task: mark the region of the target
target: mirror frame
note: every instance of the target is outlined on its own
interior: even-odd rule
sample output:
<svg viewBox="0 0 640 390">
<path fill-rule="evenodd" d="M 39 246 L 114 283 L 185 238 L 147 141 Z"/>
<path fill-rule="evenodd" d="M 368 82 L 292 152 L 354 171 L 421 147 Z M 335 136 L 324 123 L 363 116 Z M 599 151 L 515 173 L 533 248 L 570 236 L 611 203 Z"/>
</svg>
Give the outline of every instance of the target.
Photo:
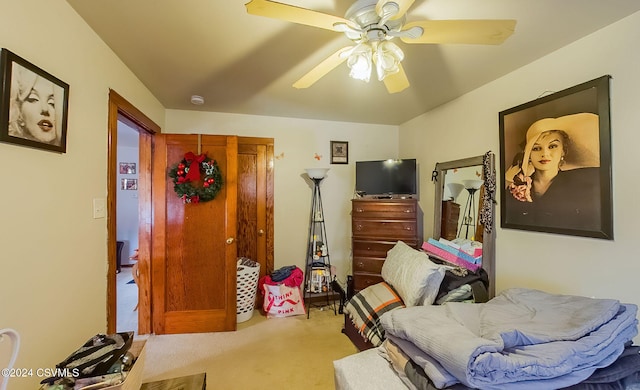
<svg viewBox="0 0 640 390">
<path fill-rule="evenodd" d="M 484 155 L 445 162 L 441 163 L 437 163 L 433 172 L 432 181 L 436 183 L 434 201 L 434 226 L 433 231 L 434 239 L 438 240 L 441 236 L 442 203 L 444 196 L 444 178 L 446 170 L 484 165 Z M 489 298 L 495 297 L 495 202 L 493 202 L 491 207 L 492 219 L 492 226 L 488 229 L 483 227 L 483 251 L 482 266 L 488 274 L 489 280 L 489 287 L 488 292 Z M 490 155 L 490 169 L 495 172 L 495 157 L 492 152 Z"/>
</svg>

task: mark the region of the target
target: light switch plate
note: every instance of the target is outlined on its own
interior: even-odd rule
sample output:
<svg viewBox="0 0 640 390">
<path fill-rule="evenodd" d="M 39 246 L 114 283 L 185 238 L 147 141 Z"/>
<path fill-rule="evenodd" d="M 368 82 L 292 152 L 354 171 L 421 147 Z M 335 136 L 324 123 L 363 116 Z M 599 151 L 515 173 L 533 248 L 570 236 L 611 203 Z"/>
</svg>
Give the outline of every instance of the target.
<svg viewBox="0 0 640 390">
<path fill-rule="evenodd" d="M 105 199 L 103 198 L 94 198 L 93 201 L 93 217 L 94 219 L 105 218 L 106 216 L 106 208 Z"/>
</svg>

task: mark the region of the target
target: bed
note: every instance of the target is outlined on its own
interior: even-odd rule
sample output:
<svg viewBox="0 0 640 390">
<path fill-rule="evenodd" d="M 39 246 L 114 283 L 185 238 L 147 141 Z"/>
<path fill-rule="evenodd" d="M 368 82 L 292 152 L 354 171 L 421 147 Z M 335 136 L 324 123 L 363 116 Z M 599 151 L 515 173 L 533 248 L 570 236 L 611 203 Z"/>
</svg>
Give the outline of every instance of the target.
<svg viewBox="0 0 640 390">
<path fill-rule="evenodd" d="M 520 389 L 623 389 L 640 388 L 640 347 L 632 345 L 632 340 L 638 333 L 637 306 L 610 299 L 596 299 L 578 296 L 552 294 L 534 289 L 508 289 L 487 303 L 471 304 L 455 302 L 438 305 L 405 307 L 390 311 L 381 316 L 380 322 L 385 333 L 385 339 L 379 346 L 334 362 L 336 389 L 403 389 L 443 388 Z"/>
<path fill-rule="evenodd" d="M 359 292 L 350 299 L 345 307 L 345 332 L 362 352 L 334 362 L 336 389 L 433 389 L 437 388 L 458 389 L 476 388 L 489 389 L 553 389 L 562 388 L 583 389 L 626 389 L 632 383 L 640 388 L 640 356 L 632 341 L 638 333 L 637 306 L 613 300 L 554 294 L 532 289 L 508 289 L 489 300 L 474 300 L 483 289 L 472 288 L 471 284 L 486 286 L 486 279 L 479 274 L 451 275 L 456 269 L 431 262 L 426 255 L 399 242 L 389 253 L 382 272 L 384 281 Z M 616 387 L 590 387 L 590 382 L 611 385 Z"/>
</svg>

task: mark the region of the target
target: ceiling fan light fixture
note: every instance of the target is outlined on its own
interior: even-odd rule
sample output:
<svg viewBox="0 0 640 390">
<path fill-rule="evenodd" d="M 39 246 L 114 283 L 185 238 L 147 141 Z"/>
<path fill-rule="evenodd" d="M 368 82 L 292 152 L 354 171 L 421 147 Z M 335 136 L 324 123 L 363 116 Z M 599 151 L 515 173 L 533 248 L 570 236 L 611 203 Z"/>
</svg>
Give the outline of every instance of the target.
<svg viewBox="0 0 640 390">
<path fill-rule="evenodd" d="M 350 69 L 349 77 L 356 79 L 369 82 L 372 70 L 372 61 L 373 49 L 368 43 L 359 43 L 352 51 L 347 60 L 347 64 Z"/>
<path fill-rule="evenodd" d="M 419 44 L 472 44 L 495 45 L 500 44 L 514 32 L 516 20 L 420 20 L 405 24 L 407 11 L 416 0 L 353 0 L 353 4 L 347 9 L 344 18 L 272 0 L 251 0 L 246 6 L 248 13 L 343 33 L 356 45 L 344 47 L 335 52 L 293 84 L 294 88 L 307 88 L 329 72 L 346 61 L 350 70 L 350 77 L 368 82 L 374 65 L 379 80 L 383 82 L 389 93 L 399 93 L 410 85 L 402 63 L 405 55 L 400 48 L 389 41 L 395 38 L 401 39 L 404 43 Z"/>
<path fill-rule="evenodd" d="M 390 41 L 383 41 L 378 44 L 375 53 L 375 61 L 378 80 L 382 81 L 385 77 L 399 72 L 399 67 L 400 63 L 404 58 L 404 53 L 397 45 Z"/>
</svg>

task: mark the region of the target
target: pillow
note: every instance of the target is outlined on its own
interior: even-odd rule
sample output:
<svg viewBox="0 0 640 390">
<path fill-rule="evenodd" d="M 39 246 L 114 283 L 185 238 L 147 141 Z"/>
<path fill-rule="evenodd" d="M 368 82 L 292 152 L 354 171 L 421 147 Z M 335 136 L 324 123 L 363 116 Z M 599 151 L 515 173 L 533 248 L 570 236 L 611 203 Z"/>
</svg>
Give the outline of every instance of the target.
<svg viewBox="0 0 640 390">
<path fill-rule="evenodd" d="M 349 317 L 359 332 L 365 339 L 370 341 L 372 345 L 379 346 L 384 339 L 384 329 L 380 322 L 380 317 L 385 313 L 404 306 L 400 298 L 392 288 L 386 282 L 382 282 L 368 287 L 360 291 L 351 298 L 346 305 L 344 311 Z"/>
<path fill-rule="evenodd" d="M 382 268 L 381 274 L 384 280 L 392 286 L 398 293 L 407 307 L 422 305 L 430 305 L 434 302 L 445 274 L 445 267 L 436 264 L 431 261 L 426 253 L 414 249 L 410 247 L 402 241 L 398 241 L 394 247 L 387 252 L 387 256 Z"/>
</svg>

